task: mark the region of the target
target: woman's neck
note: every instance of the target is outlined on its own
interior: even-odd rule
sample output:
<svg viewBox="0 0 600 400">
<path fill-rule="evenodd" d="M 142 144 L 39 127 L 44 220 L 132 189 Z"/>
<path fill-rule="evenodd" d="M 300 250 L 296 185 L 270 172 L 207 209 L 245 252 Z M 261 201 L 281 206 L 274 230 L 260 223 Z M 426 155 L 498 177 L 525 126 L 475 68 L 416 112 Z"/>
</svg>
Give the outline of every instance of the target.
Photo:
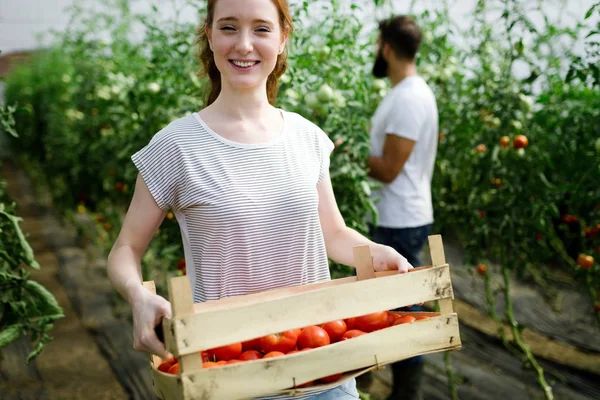
<svg viewBox="0 0 600 400">
<path fill-rule="evenodd" d="M 273 107 L 269 102 L 265 88 L 258 90 L 254 89 L 244 90 L 236 90 L 230 87 L 224 86 L 219 95 L 212 105 L 213 109 L 220 114 L 228 117 L 232 120 L 238 120 L 259 119 L 270 115 L 273 111 Z"/>
</svg>

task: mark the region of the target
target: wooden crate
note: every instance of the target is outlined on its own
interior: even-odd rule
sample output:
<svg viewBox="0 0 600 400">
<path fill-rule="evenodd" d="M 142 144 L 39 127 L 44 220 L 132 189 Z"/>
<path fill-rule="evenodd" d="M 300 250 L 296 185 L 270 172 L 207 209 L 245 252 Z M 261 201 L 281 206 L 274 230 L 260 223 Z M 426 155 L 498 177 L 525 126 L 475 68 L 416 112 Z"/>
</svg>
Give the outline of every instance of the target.
<svg viewBox="0 0 600 400">
<path fill-rule="evenodd" d="M 395 271 L 374 272 L 368 245 L 354 248 L 358 276 L 301 286 L 284 288 L 197 304 L 193 303 L 189 279 L 185 276 L 173 278 L 169 281 L 169 296 L 172 307 L 172 319 L 163 319 L 166 348 L 179 359 L 180 371 L 176 376 L 156 370 L 162 359 L 151 356 L 151 373 L 155 394 L 162 399 L 216 399 L 221 400 L 245 399 L 274 394 L 300 394 L 319 388 L 334 387 L 346 380 L 387 364 L 419 355 L 461 348 L 458 319 L 452 308 L 453 293 L 449 268 L 445 259 L 441 237 L 436 235 L 429 238 L 433 266 L 419 267 L 409 274 L 399 274 Z M 429 319 L 394 326 L 326 346 L 281 357 L 250 361 L 203 370 L 200 351 L 288 330 L 371 313 L 434 300 L 439 300 L 440 313 L 411 313 L 415 315 L 428 315 Z M 340 381 L 298 389 L 301 384 L 340 372 L 346 372 Z M 154 282 L 144 282 L 147 288 L 155 292 Z"/>
</svg>

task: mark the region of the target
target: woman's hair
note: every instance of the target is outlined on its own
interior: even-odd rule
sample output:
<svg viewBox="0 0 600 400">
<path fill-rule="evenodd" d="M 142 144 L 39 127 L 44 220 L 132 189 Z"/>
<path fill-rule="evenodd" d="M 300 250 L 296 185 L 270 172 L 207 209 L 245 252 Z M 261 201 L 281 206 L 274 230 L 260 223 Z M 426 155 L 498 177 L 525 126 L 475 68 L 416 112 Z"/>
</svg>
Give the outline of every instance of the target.
<svg viewBox="0 0 600 400">
<path fill-rule="evenodd" d="M 214 56 L 209 44 L 206 28 L 211 28 L 213 22 L 215 6 L 218 0 L 208 0 L 207 5 L 207 13 L 205 23 L 197 28 L 197 42 L 199 45 L 199 51 L 198 56 L 203 66 L 204 76 L 208 76 L 210 80 L 208 95 L 206 101 L 207 106 L 213 103 L 218 96 L 221 90 L 221 75 L 214 60 Z M 287 66 L 287 45 L 283 52 L 278 55 L 276 64 L 272 72 L 267 79 L 267 96 L 270 104 L 274 104 L 276 100 L 280 78 L 286 70 Z M 293 24 L 290 12 L 289 5 L 287 0 L 271 0 L 278 9 L 280 27 L 283 33 L 291 34 L 293 30 Z"/>
</svg>

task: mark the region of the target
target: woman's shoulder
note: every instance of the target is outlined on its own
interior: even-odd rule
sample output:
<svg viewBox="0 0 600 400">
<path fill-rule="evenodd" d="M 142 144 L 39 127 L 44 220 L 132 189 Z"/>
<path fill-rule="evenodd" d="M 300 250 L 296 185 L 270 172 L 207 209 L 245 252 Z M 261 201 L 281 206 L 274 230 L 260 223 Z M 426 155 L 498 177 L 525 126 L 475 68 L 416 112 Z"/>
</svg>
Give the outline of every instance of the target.
<svg viewBox="0 0 600 400">
<path fill-rule="evenodd" d="M 299 132 L 306 133 L 318 134 L 322 131 L 320 127 L 316 124 L 300 114 L 292 111 L 281 110 L 284 112 L 286 119 L 286 124 L 290 127 Z"/>
<path fill-rule="evenodd" d="M 197 136 L 200 129 L 194 114 L 187 114 L 187 115 L 180 117 L 174 119 L 153 135 L 151 142 L 171 143 L 175 143 L 181 140 L 185 140 L 188 136 Z"/>
</svg>

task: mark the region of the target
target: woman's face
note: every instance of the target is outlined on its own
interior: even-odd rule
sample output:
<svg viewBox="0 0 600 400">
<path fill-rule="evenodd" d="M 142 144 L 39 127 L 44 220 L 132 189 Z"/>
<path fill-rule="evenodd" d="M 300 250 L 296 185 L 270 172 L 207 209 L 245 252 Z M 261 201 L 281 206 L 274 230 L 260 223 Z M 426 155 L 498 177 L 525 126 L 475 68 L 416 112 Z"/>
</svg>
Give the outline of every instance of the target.
<svg viewBox="0 0 600 400">
<path fill-rule="evenodd" d="M 229 86 L 238 90 L 264 88 L 268 77 L 275 67 L 278 55 L 283 51 L 286 38 L 281 29 L 278 10 L 272 0 L 218 0 L 215 7 L 212 26 L 208 28 L 208 35 L 216 65 L 221 74 L 222 88 Z"/>
</svg>

